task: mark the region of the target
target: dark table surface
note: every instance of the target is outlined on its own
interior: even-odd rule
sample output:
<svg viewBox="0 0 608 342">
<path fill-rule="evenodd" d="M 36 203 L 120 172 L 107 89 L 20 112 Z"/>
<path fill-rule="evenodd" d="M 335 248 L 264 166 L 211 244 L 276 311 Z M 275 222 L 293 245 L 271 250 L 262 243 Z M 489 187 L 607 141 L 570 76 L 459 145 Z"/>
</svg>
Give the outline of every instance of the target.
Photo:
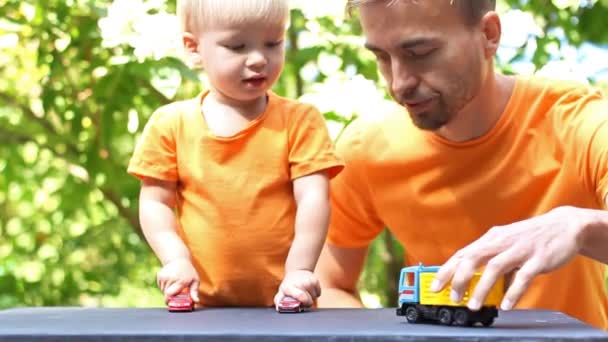
<svg viewBox="0 0 608 342">
<path fill-rule="evenodd" d="M 608 341 L 608 333 L 591 327 L 561 313 L 550 311 L 524 310 L 501 312 L 492 327 L 450 327 L 422 324 L 408 324 L 403 317 L 396 316 L 395 309 L 321 309 L 299 314 L 278 314 L 272 309 L 204 309 L 189 313 L 170 313 L 164 308 L 20 308 L 0 311 L 0 341 L 174 341 L 293 341 L 419 341 L 423 340 L 464 341 Z"/>
</svg>

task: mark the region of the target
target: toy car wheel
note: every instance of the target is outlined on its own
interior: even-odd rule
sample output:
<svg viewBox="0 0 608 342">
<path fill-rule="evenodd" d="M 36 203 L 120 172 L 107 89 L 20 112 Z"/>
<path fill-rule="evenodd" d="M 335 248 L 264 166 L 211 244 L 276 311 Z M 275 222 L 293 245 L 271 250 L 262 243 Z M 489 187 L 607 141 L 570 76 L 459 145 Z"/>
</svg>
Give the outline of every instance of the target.
<svg viewBox="0 0 608 342">
<path fill-rule="evenodd" d="M 469 312 L 465 309 L 457 309 L 454 313 L 454 324 L 458 326 L 469 326 L 471 325 L 471 321 Z"/>
<path fill-rule="evenodd" d="M 421 314 L 417 307 L 413 306 L 410 306 L 406 308 L 405 313 L 406 318 L 408 322 L 412 323 L 416 323 L 420 322 L 421 318 Z"/>
<path fill-rule="evenodd" d="M 440 325 L 451 325 L 453 321 L 453 316 L 452 311 L 448 308 L 441 308 L 438 313 L 438 317 Z"/>
</svg>

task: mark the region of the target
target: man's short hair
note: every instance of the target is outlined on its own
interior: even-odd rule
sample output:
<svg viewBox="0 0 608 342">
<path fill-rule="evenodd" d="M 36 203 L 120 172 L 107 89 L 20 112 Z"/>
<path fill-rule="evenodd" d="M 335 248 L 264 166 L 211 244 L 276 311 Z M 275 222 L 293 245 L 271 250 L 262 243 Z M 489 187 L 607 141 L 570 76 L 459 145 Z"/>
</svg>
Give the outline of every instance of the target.
<svg viewBox="0 0 608 342">
<path fill-rule="evenodd" d="M 463 16 L 465 23 L 472 26 L 478 23 L 486 12 L 495 10 L 496 4 L 496 0 L 448 0 L 454 5 L 458 6 L 458 8 Z M 394 3 L 401 0 L 348 0 L 346 7 L 348 13 L 352 13 L 352 10 L 366 3 L 381 1 L 387 2 L 387 7 Z M 410 1 L 419 1 L 417 0 L 407 0 Z M 425 2 L 430 0 L 421 0 Z M 447 0 L 441 0 L 444 1 L 449 1 Z"/>
<path fill-rule="evenodd" d="M 287 25 L 289 18 L 289 8 L 287 0 L 258 0 L 254 1 L 250 0 L 177 0 L 177 14 L 182 32 L 189 32 L 193 34 L 197 34 L 211 25 L 219 23 L 237 24 L 254 22 L 279 23 Z"/>
</svg>

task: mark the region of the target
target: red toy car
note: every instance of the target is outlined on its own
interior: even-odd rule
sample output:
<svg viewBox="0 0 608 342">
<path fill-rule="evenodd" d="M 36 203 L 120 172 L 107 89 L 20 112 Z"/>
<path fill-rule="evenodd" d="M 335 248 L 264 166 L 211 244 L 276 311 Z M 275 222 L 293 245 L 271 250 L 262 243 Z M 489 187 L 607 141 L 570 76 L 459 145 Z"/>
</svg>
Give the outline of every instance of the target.
<svg viewBox="0 0 608 342">
<path fill-rule="evenodd" d="M 301 304 L 297 299 L 290 297 L 284 297 L 279 303 L 278 308 L 278 312 L 281 313 L 298 313 L 304 311 L 301 306 Z"/>
<path fill-rule="evenodd" d="M 186 312 L 184 311 L 190 312 L 194 311 L 194 302 L 191 297 L 188 291 L 183 291 L 178 294 L 171 297 L 170 298 L 167 304 L 168 308 L 168 311 L 173 312 Z"/>
</svg>

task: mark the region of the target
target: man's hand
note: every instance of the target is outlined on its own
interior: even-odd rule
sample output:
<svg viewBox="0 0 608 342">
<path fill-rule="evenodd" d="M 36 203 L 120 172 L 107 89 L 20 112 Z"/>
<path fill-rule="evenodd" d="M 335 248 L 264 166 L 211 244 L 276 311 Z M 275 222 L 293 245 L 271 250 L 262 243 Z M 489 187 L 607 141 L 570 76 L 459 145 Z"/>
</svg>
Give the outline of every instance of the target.
<svg viewBox="0 0 608 342">
<path fill-rule="evenodd" d="M 191 298 L 197 303 L 199 302 L 198 292 L 199 284 L 199 277 L 195 269 L 190 260 L 181 258 L 169 262 L 163 266 L 161 270 L 157 274 L 157 284 L 163 293 L 166 301 L 167 302 L 171 296 L 179 294 L 184 288 L 189 289 Z"/>
<path fill-rule="evenodd" d="M 279 302 L 285 297 L 288 296 L 296 299 L 301 302 L 302 307 L 310 307 L 314 304 L 314 300 L 319 297 L 321 293 L 321 289 L 319 281 L 312 272 L 305 270 L 294 270 L 286 273 L 285 277 L 282 282 L 277 293 L 274 298 L 275 307 L 278 307 Z"/>
<path fill-rule="evenodd" d="M 485 264 L 485 269 L 468 303 L 468 308 L 478 311 L 498 277 L 514 271 L 514 276 L 501 304 L 501 309 L 508 310 L 514 306 L 528 287 L 533 278 L 542 273 L 546 273 L 556 269 L 568 262 L 578 254 L 584 242 L 582 232 L 596 221 L 597 211 L 570 207 L 559 207 L 546 214 L 508 225 L 494 227 L 480 238 L 457 252 L 439 270 L 431 287 L 431 291 L 440 291 L 451 280 L 452 289 L 451 299 L 458 302 L 461 298 L 475 272 Z"/>
</svg>

